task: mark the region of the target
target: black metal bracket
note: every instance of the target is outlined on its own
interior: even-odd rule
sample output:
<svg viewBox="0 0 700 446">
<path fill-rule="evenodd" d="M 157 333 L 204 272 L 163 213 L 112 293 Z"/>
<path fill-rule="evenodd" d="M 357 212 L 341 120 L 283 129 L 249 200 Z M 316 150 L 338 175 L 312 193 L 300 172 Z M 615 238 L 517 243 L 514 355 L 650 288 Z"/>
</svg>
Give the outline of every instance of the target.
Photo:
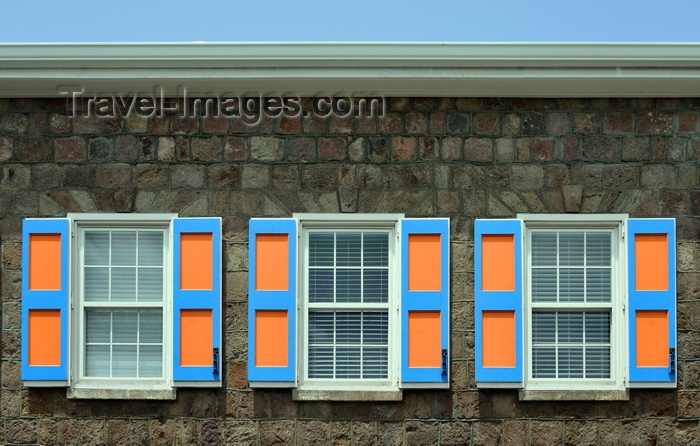
<svg viewBox="0 0 700 446">
<path fill-rule="evenodd" d="M 216 375 L 220 374 L 219 373 L 219 349 L 217 348 L 213 348 L 213 373 Z"/>
<path fill-rule="evenodd" d="M 669 348 L 669 356 L 670 374 L 675 374 L 676 370 L 676 360 L 675 355 L 676 349 L 674 348 Z"/>
<path fill-rule="evenodd" d="M 446 376 L 447 374 L 447 349 L 442 349 L 442 376 Z"/>
</svg>

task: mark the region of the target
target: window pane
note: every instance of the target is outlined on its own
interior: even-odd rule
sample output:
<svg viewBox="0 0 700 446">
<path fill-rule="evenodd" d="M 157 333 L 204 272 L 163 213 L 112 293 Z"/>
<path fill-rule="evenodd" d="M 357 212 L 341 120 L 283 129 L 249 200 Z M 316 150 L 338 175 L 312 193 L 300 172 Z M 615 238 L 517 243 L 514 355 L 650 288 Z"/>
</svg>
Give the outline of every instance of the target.
<svg viewBox="0 0 700 446">
<path fill-rule="evenodd" d="M 356 379 L 361 377 L 361 366 L 360 362 L 362 357 L 360 346 L 356 347 L 336 347 L 336 378 Z"/>
<path fill-rule="evenodd" d="M 559 302 L 584 302 L 584 269 L 563 268 L 559 270 Z"/>
<path fill-rule="evenodd" d="M 112 377 L 137 377 L 137 349 L 135 345 L 115 345 L 113 347 L 112 360 L 113 370 Z"/>
<path fill-rule="evenodd" d="M 386 347 L 383 348 L 379 347 L 364 347 L 362 354 L 363 361 L 362 366 L 362 378 L 369 379 L 383 379 L 388 377 L 388 352 Z"/>
<path fill-rule="evenodd" d="M 585 324 L 586 342 L 587 344 L 594 343 L 602 343 L 606 344 L 610 343 L 610 328 L 611 320 L 609 312 L 598 312 L 590 311 L 585 313 Z"/>
<path fill-rule="evenodd" d="M 136 301 L 136 268 L 113 268 L 111 281 L 112 301 L 119 302 L 131 302 Z"/>
<path fill-rule="evenodd" d="M 111 368 L 110 349 L 110 345 L 86 345 L 85 372 L 86 376 L 91 377 L 109 377 Z"/>
<path fill-rule="evenodd" d="M 309 266 L 333 266 L 334 262 L 334 233 L 329 233 L 314 232 L 309 234 Z"/>
<path fill-rule="evenodd" d="M 138 233 L 138 266 L 163 266 L 163 232 L 159 231 L 143 231 Z"/>
<path fill-rule="evenodd" d="M 360 344 L 362 335 L 361 324 L 361 313 L 357 312 L 350 312 L 346 313 L 336 313 L 336 322 L 335 331 L 337 344 Z"/>
<path fill-rule="evenodd" d="M 559 378 L 583 378 L 583 347 L 577 347 L 575 348 L 559 348 L 558 358 Z"/>
<path fill-rule="evenodd" d="M 552 312 L 533 312 L 532 316 L 533 318 L 532 324 L 533 332 L 533 343 L 538 344 L 554 344 L 556 341 L 556 313 Z"/>
<path fill-rule="evenodd" d="M 334 298 L 334 281 L 333 279 L 334 271 L 329 269 L 309 269 L 309 302 L 315 303 L 322 302 L 333 302 Z"/>
<path fill-rule="evenodd" d="M 129 232 L 116 231 L 112 231 L 112 244 L 111 261 L 112 265 L 127 266 L 136 266 L 136 232 L 128 231 Z"/>
<path fill-rule="evenodd" d="M 557 232 L 532 232 L 532 262 L 533 266 L 557 266 Z"/>
<path fill-rule="evenodd" d="M 92 310 L 86 312 L 86 342 L 90 344 L 99 343 L 110 343 L 111 337 L 111 312 L 107 311 Z"/>
<path fill-rule="evenodd" d="M 559 232 L 559 264 L 563 266 L 584 266 L 584 234 L 577 232 Z"/>
<path fill-rule="evenodd" d="M 388 314 L 385 312 L 365 312 L 363 315 L 363 344 L 368 345 L 388 345 Z"/>
<path fill-rule="evenodd" d="M 109 268 L 97 267 L 84 268 L 84 278 L 85 282 L 84 289 L 85 301 L 90 302 L 109 302 Z"/>
<path fill-rule="evenodd" d="M 575 343 L 579 344 L 583 342 L 583 312 L 563 312 L 557 312 L 557 319 L 558 341 L 561 344 L 566 344 Z"/>
<path fill-rule="evenodd" d="M 589 266 L 611 266 L 611 234 L 607 232 L 603 233 L 599 232 L 589 232 L 586 236 L 586 264 Z"/>
<path fill-rule="evenodd" d="M 557 302 L 557 269 L 532 269 L 532 298 L 534 302 Z"/>
<path fill-rule="evenodd" d="M 336 302 L 361 302 L 361 270 L 357 269 L 338 269 L 336 272 Z"/>
<path fill-rule="evenodd" d="M 162 345 L 143 345 L 139 347 L 139 377 L 160 377 L 162 374 L 162 366 L 163 362 Z"/>
<path fill-rule="evenodd" d="M 84 259 L 85 265 L 96 265 L 105 266 L 109 264 L 109 232 L 105 231 L 85 231 L 85 250 Z"/>
<path fill-rule="evenodd" d="M 333 353 L 334 349 L 333 347 L 315 347 L 313 346 L 309 348 L 309 365 L 308 376 L 311 378 L 334 378 L 334 357 Z"/>
<path fill-rule="evenodd" d="M 336 262 L 337 266 L 361 266 L 361 234 L 358 232 L 353 232 L 351 233 L 336 233 Z"/>
<path fill-rule="evenodd" d="M 374 270 L 369 269 L 364 271 L 363 282 L 363 302 L 370 303 L 384 303 L 388 302 L 388 269 Z"/>
<path fill-rule="evenodd" d="M 139 341 L 141 344 L 152 343 L 162 343 L 163 331 L 163 319 L 162 310 L 143 310 L 139 312 Z"/>
<path fill-rule="evenodd" d="M 556 378 L 556 349 L 553 347 L 537 347 L 533 349 L 533 357 L 532 361 L 533 365 L 533 378 Z"/>
<path fill-rule="evenodd" d="M 612 286 L 611 271 L 610 269 L 603 269 L 591 268 L 586 270 L 586 284 L 587 302 L 610 302 L 612 297 L 611 286 Z"/>
<path fill-rule="evenodd" d="M 138 271 L 138 301 L 143 302 L 159 302 L 163 301 L 163 272 L 162 268 L 140 268 Z"/>
<path fill-rule="evenodd" d="M 308 335 L 310 344 L 325 344 L 332 345 L 334 342 L 334 314 L 327 312 L 311 312 L 309 315 L 309 326 Z"/>
<path fill-rule="evenodd" d="M 586 378 L 610 378 L 610 347 L 586 347 Z"/>
<path fill-rule="evenodd" d="M 114 343 L 136 343 L 138 338 L 138 313 L 135 311 L 115 311 L 113 314 L 113 335 L 112 339 Z"/>
<path fill-rule="evenodd" d="M 388 267 L 388 234 L 384 233 L 364 233 L 364 266 L 369 267 L 373 266 L 380 267 Z"/>
</svg>

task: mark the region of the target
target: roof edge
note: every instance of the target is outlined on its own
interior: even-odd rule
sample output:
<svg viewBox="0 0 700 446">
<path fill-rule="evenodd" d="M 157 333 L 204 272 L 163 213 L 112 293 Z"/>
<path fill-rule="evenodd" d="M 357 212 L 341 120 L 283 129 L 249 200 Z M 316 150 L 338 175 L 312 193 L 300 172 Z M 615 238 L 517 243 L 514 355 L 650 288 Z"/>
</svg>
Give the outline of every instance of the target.
<svg viewBox="0 0 700 446">
<path fill-rule="evenodd" d="M 166 94 L 175 95 L 180 87 L 201 95 L 231 93 L 231 84 L 235 82 L 238 94 L 279 92 L 307 95 L 342 92 L 414 96 L 429 94 L 456 96 L 697 96 L 700 91 L 700 43 L 532 43 L 388 42 L 277 42 L 209 43 L 28 43 L 0 44 L 0 96 L 61 96 L 58 88 L 67 85 L 89 91 L 126 93 L 137 91 L 151 91 L 166 84 Z"/>
</svg>

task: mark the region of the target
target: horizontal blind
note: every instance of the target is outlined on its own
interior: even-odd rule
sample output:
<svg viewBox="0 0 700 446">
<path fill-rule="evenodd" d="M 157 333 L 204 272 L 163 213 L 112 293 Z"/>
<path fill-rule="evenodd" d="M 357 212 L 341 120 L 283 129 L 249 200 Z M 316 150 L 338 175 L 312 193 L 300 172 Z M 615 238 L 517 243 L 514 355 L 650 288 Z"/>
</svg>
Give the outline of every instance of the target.
<svg viewBox="0 0 700 446">
<path fill-rule="evenodd" d="M 86 310 L 86 333 L 85 376 L 90 377 L 131 378 L 157 378 L 163 376 L 163 317 L 162 310 L 90 310 Z"/>
<path fill-rule="evenodd" d="M 535 307 L 532 312 L 532 378 L 610 378 L 610 344 L 611 316 L 609 304 L 612 299 L 612 235 L 611 231 L 549 230 L 534 230 L 531 234 L 531 296 Z M 581 305 L 581 309 L 561 311 L 556 306 L 561 303 Z"/>
<path fill-rule="evenodd" d="M 85 330 L 84 373 L 85 377 L 120 378 L 159 378 L 163 376 L 163 311 L 161 307 L 164 300 L 164 230 L 85 229 L 83 240 L 83 299 L 85 310 Z M 157 308 L 138 309 L 145 304 Z"/>
<path fill-rule="evenodd" d="M 388 377 L 388 312 L 329 312 L 311 311 L 309 315 L 309 361 L 308 378 L 351 379 L 382 379 Z"/>
<path fill-rule="evenodd" d="M 307 291 L 308 299 L 308 379 L 386 379 L 388 375 L 388 343 L 389 321 L 388 309 L 389 287 L 389 235 L 387 231 L 315 230 L 308 233 L 308 245 Z M 374 305 L 371 309 L 362 307 L 368 304 Z M 319 304 L 327 305 L 320 309 Z"/>
<path fill-rule="evenodd" d="M 388 234 L 384 232 L 357 232 L 313 232 L 309 234 L 308 257 L 308 298 L 310 303 L 388 303 Z"/>
<path fill-rule="evenodd" d="M 85 231 L 84 244 L 84 302 L 162 302 L 164 277 L 163 258 L 163 250 L 164 236 L 163 231 L 141 231 L 92 230 Z"/>
</svg>

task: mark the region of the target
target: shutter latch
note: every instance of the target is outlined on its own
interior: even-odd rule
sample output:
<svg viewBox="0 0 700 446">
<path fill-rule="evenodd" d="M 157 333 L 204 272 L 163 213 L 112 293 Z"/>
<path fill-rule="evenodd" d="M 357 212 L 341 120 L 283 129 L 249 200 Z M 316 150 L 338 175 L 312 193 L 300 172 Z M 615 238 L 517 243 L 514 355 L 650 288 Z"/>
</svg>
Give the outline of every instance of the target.
<svg viewBox="0 0 700 446">
<path fill-rule="evenodd" d="M 675 353 L 676 349 L 674 348 L 669 348 L 669 358 L 670 370 L 670 374 L 675 374 L 676 368 L 676 364 Z"/>
<path fill-rule="evenodd" d="M 442 376 L 447 376 L 447 349 L 442 349 Z"/>
<path fill-rule="evenodd" d="M 213 374 L 218 375 L 219 373 L 219 349 L 217 348 L 213 348 Z"/>
</svg>

